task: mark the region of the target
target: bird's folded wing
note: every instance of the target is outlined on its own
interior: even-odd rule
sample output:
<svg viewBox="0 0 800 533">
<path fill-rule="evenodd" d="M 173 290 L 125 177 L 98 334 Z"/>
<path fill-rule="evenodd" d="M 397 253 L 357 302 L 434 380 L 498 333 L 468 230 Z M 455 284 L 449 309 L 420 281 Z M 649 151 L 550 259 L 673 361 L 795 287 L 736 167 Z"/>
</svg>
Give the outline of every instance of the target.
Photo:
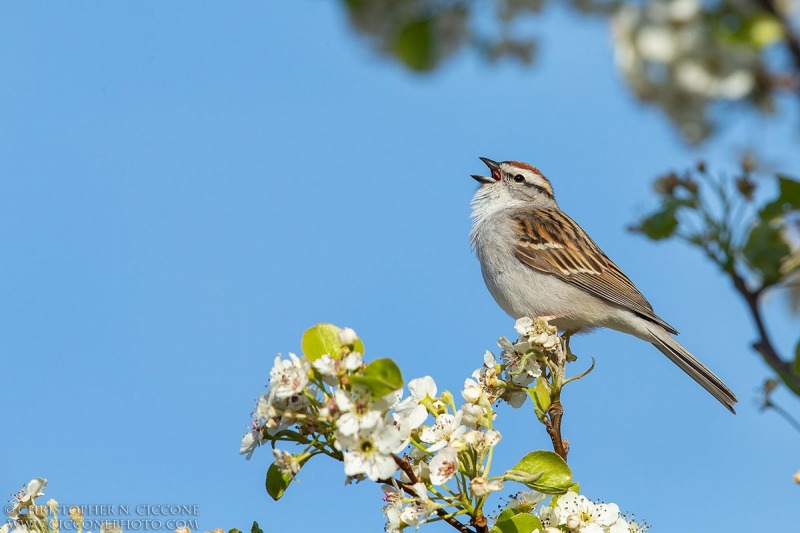
<svg viewBox="0 0 800 533">
<path fill-rule="evenodd" d="M 624 307 L 660 325 L 671 333 L 677 334 L 676 330 L 657 316 L 649 303 L 629 279 L 603 252 L 575 222 L 560 210 L 548 209 L 519 212 L 514 217 L 519 238 L 515 248 L 516 258 L 529 267 L 544 273 L 552 275 L 597 297 Z"/>
</svg>

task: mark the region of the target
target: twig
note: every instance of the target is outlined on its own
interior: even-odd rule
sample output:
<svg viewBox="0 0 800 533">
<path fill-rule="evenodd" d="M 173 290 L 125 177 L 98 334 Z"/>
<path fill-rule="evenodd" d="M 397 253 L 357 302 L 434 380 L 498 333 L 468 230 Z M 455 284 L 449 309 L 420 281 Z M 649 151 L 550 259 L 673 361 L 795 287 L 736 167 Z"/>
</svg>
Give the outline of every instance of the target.
<svg viewBox="0 0 800 533">
<path fill-rule="evenodd" d="M 774 370 L 781 379 L 795 394 L 800 396 L 800 376 L 794 373 L 791 365 L 780 357 L 774 347 L 764 324 L 759 305 L 760 291 L 751 291 L 742 277 L 736 271 L 728 271 L 732 278 L 734 286 L 747 303 L 749 311 L 758 331 L 760 338 L 752 347 L 760 354 L 765 362 Z"/>
<path fill-rule="evenodd" d="M 455 517 L 451 516 L 443 509 L 437 509 L 436 512 L 443 520 L 462 533 L 486 533 L 487 531 L 484 517 L 484 524 L 482 528 L 476 525 L 476 531 L 472 530 L 466 525 L 457 520 Z M 411 486 L 419 481 L 409 462 L 393 453 L 393 458 L 399 469 L 403 471 L 411 482 Z M 408 484 L 400 483 L 401 488 L 412 497 L 419 497 Z"/>
<path fill-rule="evenodd" d="M 775 411 L 788 422 L 791 427 L 800 433 L 800 422 L 795 418 L 787 411 L 779 405 L 775 404 L 770 401 L 768 404 L 764 405 L 763 409 L 771 409 Z"/>
<path fill-rule="evenodd" d="M 561 423 L 563 415 L 563 408 L 559 400 L 553 401 L 548 410 L 548 416 L 545 420 L 545 426 L 553 444 L 554 451 L 566 462 L 569 449 L 568 442 L 562 438 L 561 429 Z"/>
</svg>

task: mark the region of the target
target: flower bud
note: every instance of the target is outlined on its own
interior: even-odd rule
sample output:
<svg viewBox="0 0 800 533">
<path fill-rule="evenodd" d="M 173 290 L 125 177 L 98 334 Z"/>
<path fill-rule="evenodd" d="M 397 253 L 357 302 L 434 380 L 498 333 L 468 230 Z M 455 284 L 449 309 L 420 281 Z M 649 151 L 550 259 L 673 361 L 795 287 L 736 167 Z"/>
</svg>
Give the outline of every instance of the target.
<svg viewBox="0 0 800 533">
<path fill-rule="evenodd" d="M 81 508 L 76 506 L 71 506 L 68 513 L 71 519 L 76 522 L 79 522 L 83 520 L 83 512 Z"/>
<path fill-rule="evenodd" d="M 175 533 L 191 533 L 191 529 L 185 526 L 184 526 L 175 529 Z"/>
<path fill-rule="evenodd" d="M 739 192 L 746 200 L 750 201 L 753 199 L 753 195 L 756 188 L 756 183 L 747 176 L 743 176 L 736 179 L 735 183 L 736 187 Z"/>
<path fill-rule="evenodd" d="M 346 346 L 350 346 L 354 344 L 358 339 L 356 333 L 353 329 L 349 328 L 343 328 L 338 333 L 339 339 L 342 344 Z"/>
<path fill-rule="evenodd" d="M 581 525 L 581 521 L 579 515 L 569 515 L 566 520 L 566 525 L 569 530 L 574 530 L 578 529 Z"/>
<path fill-rule="evenodd" d="M 440 401 L 448 405 L 452 405 L 454 403 L 454 399 L 452 393 L 449 391 L 445 390 L 440 396 Z"/>
<path fill-rule="evenodd" d="M 503 485 L 501 481 L 493 481 L 491 482 L 482 477 L 474 477 L 470 483 L 470 489 L 476 497 L 483 497 L 493 492 L 502 490 Z"/>
<path fill-rule="evenodd" d="M 657 194 L 664 195 L 672 195 L 675 189 L 680 183 L 680 178 L 674 172 L 660 177 L 654 182 L 654 189 Z"/>
<path fill-rule="evenodd" d="M 796 483 L 800 484 L 800 470 L 798 470 L 794 475 L 793 477 L 793 481 Z"/>
</svg>

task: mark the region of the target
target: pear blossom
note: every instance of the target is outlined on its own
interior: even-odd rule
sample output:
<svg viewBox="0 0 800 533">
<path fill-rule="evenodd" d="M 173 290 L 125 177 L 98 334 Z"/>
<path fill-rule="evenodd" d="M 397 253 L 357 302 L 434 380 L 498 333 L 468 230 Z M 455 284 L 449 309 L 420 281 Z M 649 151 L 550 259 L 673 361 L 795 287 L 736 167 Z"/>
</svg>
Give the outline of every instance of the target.
<svg viewBox="0 0 800 533">
<path fill-rule="evenodd" d="M 383 421 L 383 410 L 378 408 L 373 408 L 371 397 L 367 394 L 359 394 L 353 391 L 349 393 L 342 389 L 337 389 L 334 394 L 334 400 L 339 414 L 336 420 L 337 433 L 344 436 L 352 436 L 361 431 L 370 431 Z"/>
<path fill-rule="evenodd" d="M 12 524 L 12 522 L 8 522 L 0 526 L 0 533 L 8 533 Z"/>
<path fill-rule="evenodd" d="M 342 357 L 342 364 L 345 369 L 349 371 L 353 371 L 357 370 L 363 366 L 363 354 L 356 352 L 351 352 Z"/>
<path fill-rule="evenodd" d="M 399 414 L 406 416 L 410 416 L 410 412 L 415 411 L 419 412 L 419 408 L 424 403 L 432 402 L 436 401 L 437 385 L 431 376 L 425 376 L 420 378 L 415 378 L 408 383 L 409 397 L 398 403 L 395 407 L 395 411 Z"/>
<path fill-rule="evenodd" d="M 429 463 L 430 473 L 430 480 L 433 485 L 442 485 L 452 478 L 458 470 L 459 463 L 458 460 L 458 451 L 451 447 L 447 447 L 440 450 Z"/>
<path fill-rule="evenodd" d="M 418 482 L 412 485 L 411 489 L 416 496 L 412 501 L 403 508 L 400 514 L 400 518 L 402 522 L 408 525 L 418 527 L 425 523 L 434 512 L 443 506 L 436 503 L 429 498 L 427 488 L 423 483 Z"/>
<path fill-rule="evenodd" d="M 324 354 L 312 362 L 312 367 L 324 377 L 332 377 L 337 375 L 338 365 L 339 360 L 333 358 L 328 354 Z M 337 383 L 337 381 L 333 379 L 332 385 Z"/>
<path fill-rule="evenodd" d="M 400 489 L 392 485 L 384 484 L 382 487 L 384 494 L 383 500 L 388 503 L 382 507 L 382 513 L 386 516 L 387 522 L 384 529 L 388 533 L 399 533 L 404 526 L 400 516 L 402 508 L 402 503 L 403 495 Z"/>
<path fill-rule="evenodd" d="M 276 356 L 273 368 L 270 372 L 270 396 L 273 397 L 283 399 L 302 392 L 309 382 L 308 374 L 310 367 L 308 360 L 298 358 L 294 353 L 289 353 L 290 360 L 282 360 L 280 354 Z"/>
<path fill-rule="evenodd" d="M 603 533 L 605 528 L 615 523 L 619 517 L 619 508 L 615 503 L 607 504 L 595 503 L 584 496 L 572 492 L 568 492 L 559 497 L 555 509 L 555 513 L 558 518 L 558 525 L 567 525 L 568 529 L 591 533 Z"/>
<path fill-rule="evenodd" d="M 480 427 L 489 428 L 491 424 L 491 422 L 497 415 L 489 406 L 482 404 L 477 404 L 465 403 L 460 407 L 463 414 L 462 423 L 469 428 L 476 429 Z"/>
<path fill-rule="evenodd" d="M 424 406 L 418 405 L 411 409 L 398 412 L 397 410 L 391 414 L 392 422 L 398 429 L 404 439 L 408 438 L 413 430 L 418 428 L 424 423 L 428 416 L 427 411 Z"/>
<path fill-rule="evenodd" d="M 359 339 L 355 331 L 349 327 L 345 327 L 338 332 L 339 341 L 344 345 L 348 346 L 353 344 Z"/>
<path fill-rule="evenodd" d="M 254 429 L 243 436 L 242 439 L 239 454 L 242 455 L 246 455 L 245 459 L 250 460 L 254 451 L 261 443 L 261 431 Z"/>
<path fill-rule="evenodd" d="M 47 479 L 41 478 L 33 478 L 30 482 L 26 484 L 24 488 L 18 493 L 17 498 L 21 503 L 26 503 L 44 495 L 42 490 L 48 483 Z"/>
<path fill-rule="evenodd" d="M 503 489 L 503 482 L 500 480 L 491 481 L 479 476 L 474 478 L 470 482 L 470 489 L 475 496 L 482 497 L 486 496 L 492 493 Z"/>
<path fill-rule="evenodd" d="M 288 452 L 276 448 L 272 450 L 275 459 L 274 463 L 275 465 L 281 473 L 293 475 L 298 473 L 301 467 L 299 462 L 295 456 Z"/>
<path fill-rule="evenodd" d="M 485 392 L 476 380 L 469 378 L 467 378 L 464 383 L 464 387 L 462 391 L 462 397 L 468 402 L 474 404 L 480 403 L 483 400 L 488 401 Z"/>
<path fill-rule="evenodd" d="M 520 492 L 514 495 L 508 505 L 508 508 L 515 509 L 519 509 L 525 512 L 528 512 L 534 508 L 546 498 L 546 495 L 535 490 L 527 491 Z"/>
<path fill-rule="evenodd" d="M 495 446 L 500 441 L 501 435 L 498 431 L 490 429 L 485 431 L 470 430 L 464 435 L 463 440 L 470 446 L 475 449 L 478 453 L 482 453 Z"/>
<path fill-rule="evenodd" d="M 462 425 L 463 412 L 460 410 L 453 415 L 446 413 L 437 416 L 434 424 L 423 428 L 420 433 L 420 440 L 431 445 L 428 449 L 428 452 L 434 452 L 443 448 L 448 445 L 456 449 L 463 449 L 465 445 L 463 437 L 468 427 Z"/>
<path fill-rule="evenodd" d="M 24 486 L 17 494 L 14 499 L 14 503 L 11 510 L 6 513 L 12 520 L 16 520 L 19 516 L 22 509 L 32 506 L 36 498 L 44 495 L 42 490 L 47 484 L 47 479 L 41 478 L 34 478 Z"/>
<path fill-rule="evenodd" d="M 403 448 L 403 443 L 399 433 L 393 426 L 384 424 L 382 420 L 368 431 L 363 429 L 352 435 L 339 435 L 336 443 L 339 448 L 344 450 L 344 467 L 346 475 L 351 476 L 363 474 L 373 481 L 390 478 L 395 472 L 397 467 L 392 454 L 399 452 Z"/>
</svg>

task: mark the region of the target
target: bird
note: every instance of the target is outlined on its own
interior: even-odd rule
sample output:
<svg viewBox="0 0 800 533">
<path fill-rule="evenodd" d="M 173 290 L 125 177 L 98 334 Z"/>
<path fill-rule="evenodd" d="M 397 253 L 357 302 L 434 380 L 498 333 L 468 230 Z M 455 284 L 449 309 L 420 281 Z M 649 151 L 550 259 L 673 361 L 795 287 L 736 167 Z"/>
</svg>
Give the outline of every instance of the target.
<svg viewBox="0 0 800 533">
<path fill-rule="evenodd" d="M 543 317 L 567 336 L 600 328 L 608 328 L 634 336 L 653 345 L 733 413 L 737 397 L 722 381 L 676 340 L 677 330 L 658 316 L 648 301 L 625 274 L 600 248 L 581 226 L 558 207 L 551 183 L 536 167 L 519 161 L 497 161 L 480 157 L 490 170 L 490 176 L 472 175 L 480 184 L 472 200 L 470 243 L 479 261 L 486 286 L 496 302 L 512 318 Z"/>
</svg>

